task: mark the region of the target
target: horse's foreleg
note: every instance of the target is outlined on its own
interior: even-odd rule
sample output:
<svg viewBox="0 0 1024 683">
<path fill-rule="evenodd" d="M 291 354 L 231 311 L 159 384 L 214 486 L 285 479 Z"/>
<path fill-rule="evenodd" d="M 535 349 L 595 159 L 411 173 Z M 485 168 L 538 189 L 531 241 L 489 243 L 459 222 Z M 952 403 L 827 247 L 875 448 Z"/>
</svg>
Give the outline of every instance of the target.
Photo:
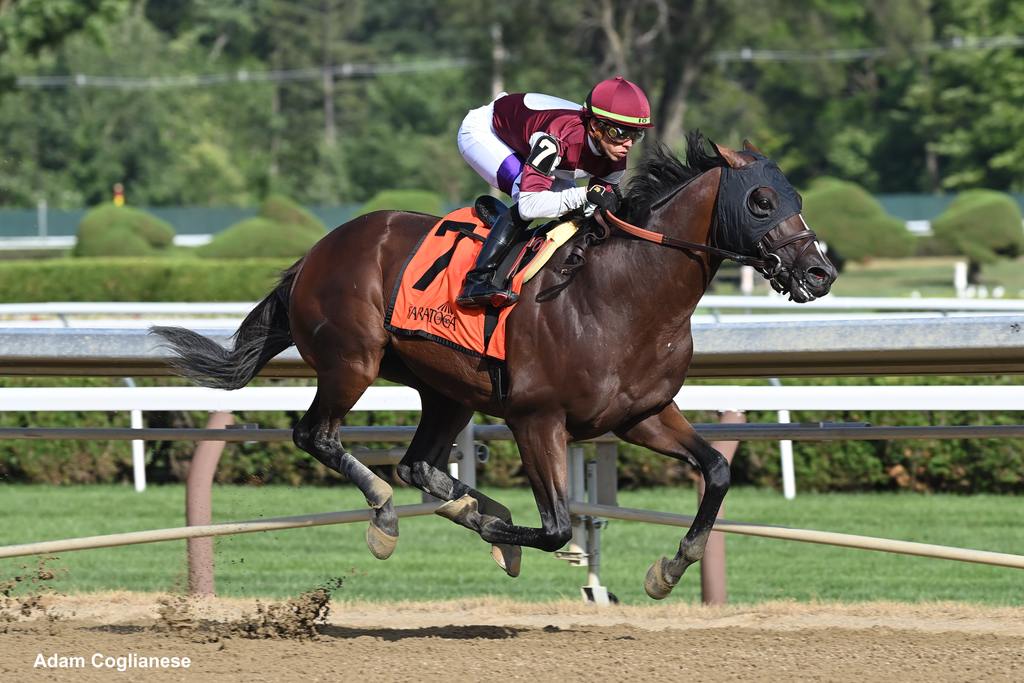
<svg viewBox="0 0 1024 683">
<path fill-rule="evenodd" d="M 508 524 L 512 523 L 511 512 L 503 505 L 451 476 L 446 468 L 453 441 L 458 432 L 468 423 L 473 411 L 457 404 L 428 389 L 421 389 L 422 413 L 420 425 L 406 453 L 398 467 L 398 475 L 408 483 L 446 502 L 437 513 L 479 533 L 483 525 L 491 519 L 501 520 Z M 496 544 L 492 550 L 492 556 L 498 565 L 510 576 L 518 576 L 521 563 L 521 547 Z"/>
<path fill-rule="evenodd" d="M 616 432 L 622 439 L 680 460 L 685 460 L 698 467 L 705 481 L 705 493 L 693 522 L 681 542 L 677 553 L 672 559 L 662 558 L 649 569 L 645 582 L 645 589 L 650 598 L 661 599 L 666 597 L 678 582 L 688 566 L 702 559 L 707 541 L 730 483 L 729 465 L 725 458 L 698 434 L 672 403 L 659 413 L 626 430 Z"/>
<path fill-rule="evenodd" d="M 542 528 L 531 528 L 514 525 L 507 521 L 495 518 L 483 518 L 480 523 L 480 536 L 495 545 L 529 546 L 550 552 L 561 548 L 572 536 L 568 504 L 567 434 L 563 423 L 546 416 L 542 418 L 528 417 L 509 421 L 518 446 L 525 471 L 530 481 L 541 518 Z M 467 516 L 472 519 L 472 501 L 465 501 L 468 505 Z"/>
</svg>

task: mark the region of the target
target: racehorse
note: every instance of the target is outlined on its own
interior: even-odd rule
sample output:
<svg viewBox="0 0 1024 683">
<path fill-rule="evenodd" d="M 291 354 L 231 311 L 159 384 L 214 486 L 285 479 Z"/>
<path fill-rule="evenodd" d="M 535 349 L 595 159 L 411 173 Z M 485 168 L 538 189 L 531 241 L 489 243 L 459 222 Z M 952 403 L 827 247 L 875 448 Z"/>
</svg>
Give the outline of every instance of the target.
<svg viewBox="0 0 1024 683">
<path fill-rule="evenodd" d="M 184 328 L 153 327 L 175 353 L 178 372 L 206 386 L 233 389 L 246 385 L 268 361 L 293 343 L 317 376 L 317 392 L 310 408 L 294 427 L 294 443 L 326 466 L 345 475 L 363 491 L 371 511 L 366 543 L 377 558 L 388 558 L 398 542 L 398 525 L 390 486 L 346 451 L 338 435 L 344 416 L 377 377 L 414 387 L 423 399 L 420 424 L 396 472 L 406 482 L 446 502 L 437 511 L 490 541 L 494 558 L 511 577 L 519 574 L 522 545 L 554 552 L 571 538 L 567 472 L 567 443 L 614 432 L 619 438 L 696 466 L 706 482 L 706 494 L 674 557 L 654 562 L 645 579 L 645 590 L 654 599 L 667 596 L 689 565 L 699 560 L 731 479 L 727 461 L 694 430 L 672 401 L 685 380 L 692 357 L 691 315 L 724 258 L 755 265 L 777 290 L 801 303 L 826 294 L 837 275 L 800 214 L 801 199 L 776 165 L 745 140 L 742 152 L 712 144 L 697 131 L 689 134 L 685 164 L 663 148 L 655 149 L 632 178 L 617 216 L 597 215 L 524 287 L 522 298 L 508 318 L 506 331 L 507 395 L 495 394 L 485 360 L 421 338 L 394 334 L 385 330 L 385 309 L 397 279 L 415 244 L 439 219 L 414 212 L 380 211 L 361 216 L 331 231 L 285 272 L 276 288 L 248 314 L 236 332 L 231 350 Z M 448 475 L 446 467 L 452 443 L 475 410 L 503 418 L 512 431 L 539 510 L 540 528 L 515 525 L 507 507 Z M 588 262 L 567 285 L 559 262 L 573 245 L 600 232 L 606 239 L 589 239 Z M 537 298 L 536 293 L 561 289 L 555 296 Z"/>
</svg>

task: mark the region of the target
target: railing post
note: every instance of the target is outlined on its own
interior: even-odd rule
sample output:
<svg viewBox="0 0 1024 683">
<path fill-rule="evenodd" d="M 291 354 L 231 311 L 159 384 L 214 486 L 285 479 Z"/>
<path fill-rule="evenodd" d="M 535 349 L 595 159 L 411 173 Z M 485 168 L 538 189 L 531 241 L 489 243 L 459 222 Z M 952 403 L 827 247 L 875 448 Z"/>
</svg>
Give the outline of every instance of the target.
<svg viewBox="0 0 1024 683">
<path fill-rule="evenodd" d="M 147 484 L 146 478 L 145 461 L 145 441 L 140 439 L 131 441 L 134 487 L 137 492 L 144 492 Z M 143 429 L 143 425 L 142 410 L 132 410 L 130 413 L 130 424 L 133 429 Z"/>
<path fill-rule="evenodd" d="M 610 596 L 607 588 L 601 585 L 600 576 L 601 550 L 601 530 L 607 521 L 588 515 L 586 519 L 587 583 L 581 590 L 585 600 L 598 605 L 607 606 L 610 602 Z M 598 462 L 593 460 L 586 463 L 587 501 L 592 504 L 599 504 Z"/>
<path fill-rule="evenodd" d="M 709 605 L 721 605 L 727 603 L 725 536 L 720 532 L 712 532 L 708 539 L 700 566 L 703 603 Z M 717 450 L 731 463 L 739 443 L 738 441 L 720 442 L 710 444 Z M 745 412 L 740 411 L 724 411 L 720 421 L 724 424 L 740 424 L 746 422 Z M 698 487 L 698 504 L 703 497 L 705 486 L 702 478 Z M 719 511 L 719 516 L 724 516 L 724 505 Z"/>
<path fill-rule="evenodd" d="M 457 470 L 452 474 L 470 488 L 477 488 L 476 451 L 474 436 L 474 423 L 471 417 L 470 422 L 458 433 L 456 444 L 458 459 L 455 463 Z"/>
<path fill-rule="evenodd" d="M 584 454 L 582 446 L 571 446 L 568 453 L 569 461 L 569 493 L 570 501 L 582 503 L 585 499 L 585 475 Z M 571 563 L 580 566 L 586 566 L 586 529 L 582 519 L 574 516 L 572 520 L 572 536 L 568 546 L 568 552 L 576 556 L 575 561 L 570 559 Z"/>
<path fill-rule="evenodd" d="M 186 485 L 186 525 L 191 526 L 209 525 L 212 520 L 212 485 L 216 468 L 225 445 L 225 441 L 203 441 L 198 443 L 190 464 Z M 214 542 L 211 537 L 188 539 L 187 544 L 189 575 L 189 593 L 193 595 L 215 595 L 214 562 Z M 207 429 L 223 429 L 234 423 L 233 415 L 228 412 L 212 412 L 207 423 Z"/>
</svg>

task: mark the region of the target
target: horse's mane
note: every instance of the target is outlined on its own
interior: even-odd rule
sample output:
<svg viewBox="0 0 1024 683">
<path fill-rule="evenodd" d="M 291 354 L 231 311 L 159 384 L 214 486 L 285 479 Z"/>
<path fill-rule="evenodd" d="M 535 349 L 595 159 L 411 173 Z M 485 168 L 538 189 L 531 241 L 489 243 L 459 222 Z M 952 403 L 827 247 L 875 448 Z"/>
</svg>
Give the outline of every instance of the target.
<svg viewBox="0 0 1024 683">
<path fill-rule="evenodd" d="M 663 144 L 657 144 L 647 154 L 630 180 L 619 212 L 625 220 L 641 226 L 646 219 L 653 205 L 674 190 L 712 168 L 726 166 L 727 162 L 715 153 L 708 151 L 708 140 L 698 129 L 687 133 L 686 163 L 680 160 Z"/>
</svg>

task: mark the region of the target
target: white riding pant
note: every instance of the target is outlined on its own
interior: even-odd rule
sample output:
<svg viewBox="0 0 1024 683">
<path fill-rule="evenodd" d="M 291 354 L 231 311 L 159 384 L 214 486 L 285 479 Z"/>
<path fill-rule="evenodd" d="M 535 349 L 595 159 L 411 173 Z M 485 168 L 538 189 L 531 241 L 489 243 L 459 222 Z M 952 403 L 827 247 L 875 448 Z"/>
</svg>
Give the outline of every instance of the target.
<svg viewBox="0 0 1024 683">
<path fill-rule="evenodd" d="M 494 101 L 484 106 L 468 112 L 460 127 L 457 138 L 459 151 L 470 166 L 491 186 L 509 195 L 515 203 L 519 201 L 519 188 L 524 161 L 517 153 L 498 137 L 493 127 L 493 117 Z M 558 193 L 576 186 L 573 180 L 556 177 L 550 191 Z"/>
</svg>

